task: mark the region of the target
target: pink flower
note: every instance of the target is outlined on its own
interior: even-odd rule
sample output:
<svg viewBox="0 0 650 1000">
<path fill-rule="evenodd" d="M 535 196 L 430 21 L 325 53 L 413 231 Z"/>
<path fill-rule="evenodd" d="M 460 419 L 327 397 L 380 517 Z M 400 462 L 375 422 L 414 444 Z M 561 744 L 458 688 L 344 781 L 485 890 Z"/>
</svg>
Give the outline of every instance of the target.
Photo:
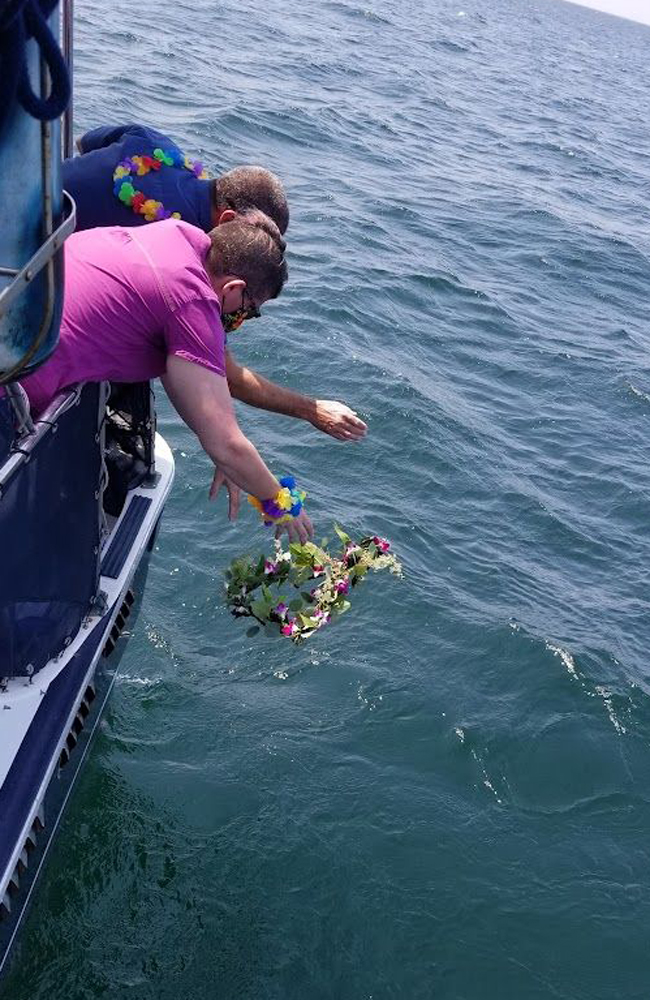
<svg viewBox="0 0 650 1000">
<path fill-rule="evenodd" d="M 294 619 L 282 626 L 281 631 L 283 635 L 288 636 L 292 636 L 298 629 Z"/>
<path fill-rule="evenodd" d="M 343 558 L 343 562 L 346 567 L 351 564 L 354 565 L 357 561 L 356 556 L 361 550 L 360 546 L 359 546 L 354 543 L 348 543 L 345 550 Z"/>
<path fill-rule="evenodd" d="M 382 553 L 387 552 L 390 548 L 390 543 L 385 539 L 381 538 L 377 536 L 374 536 L 373 539 L 374 544 L 379 548 Z"/>
<path fill-rule="evenodd" d="M 314 620 L 316 624 L 315 627 L 319 628 L 325 625 L 330 619 L 330 615 L 322 609 L 318 608 L 312 612 L 311 616 Z"/>
<path fill-rule="evenodd" d="M 349 579 L 347 577 L 337 583 L 336 588 L 336 594 L 348 594 L 350 587 Z"/>
<path fill-rule="evenodd" d="M 274 574 L 277 570 L 277 563 L 270 560 L 266 559 L 264 565 L 264 574 Z"/>
<path fill-rule="evenodd" d="M 321 575 L 324 571 L 324 566 L 320 565 L 315 565 L 312 567 L 313 571 L 313 575 L 316 576 Z"/>
</svg>

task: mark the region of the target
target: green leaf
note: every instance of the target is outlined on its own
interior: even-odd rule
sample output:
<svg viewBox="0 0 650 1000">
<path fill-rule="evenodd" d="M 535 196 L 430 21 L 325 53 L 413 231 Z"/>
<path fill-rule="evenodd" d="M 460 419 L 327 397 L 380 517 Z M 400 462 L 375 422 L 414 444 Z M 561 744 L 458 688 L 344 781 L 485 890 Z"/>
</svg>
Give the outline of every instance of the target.
<svg viewBox="0 0 650 1000">
<path fill-rule="evenodd" d="M 263 620 L 267 619 L 270 609 L 269 602 L 263 599 L 257 599 L 251 603 L 251 611 L 256 617 Z"/>
<path fill-rule="evenodd" d="M 309 628 L 314 628 L 317 624 L 317 620 L 309 616 L 302 614 L 297 615 L 303 626 Z"/>
<path fill-rule="evenodd" d="M 296 612 L 301 610 L 303 606 L 303 601 L 300 599 L 294 599 L 288 605 L 290 610 Z"/>
<path fill-rule="evenodd" d="M 326 549 L 326 548 L 329 543 L 329 539 L 327 537 L 322 539 L 320 544 L 322 549 Z"/>
<path fill-rule="evenodd" d="M 246 634 L 247 637 L 252 637 L 257 634 L 260 630 L 260 626 L 258 624 L 247 629 Z"/>
<path fill-rule="evenodd" d="M 305 591 L 301 591 L 301 595 L 304 600 L 308 603 L 310 603 L 310 604 L 314 602 L 314 597 L 309 592 Z"/>
<path fill-rule="evenodd" d="M 351 540 L 349 535 L 344 532 L 336 523 L 334 529 L 337 535 L 344 546 L 348 544 Z"/>
<path fill-rule="evenodd" d="M 327 560 L 327 554 L 323 549 L 311 542 L 307 542 L 303 547 L 310 557 L 318 564 L 324 564 Z"/>
</svg>

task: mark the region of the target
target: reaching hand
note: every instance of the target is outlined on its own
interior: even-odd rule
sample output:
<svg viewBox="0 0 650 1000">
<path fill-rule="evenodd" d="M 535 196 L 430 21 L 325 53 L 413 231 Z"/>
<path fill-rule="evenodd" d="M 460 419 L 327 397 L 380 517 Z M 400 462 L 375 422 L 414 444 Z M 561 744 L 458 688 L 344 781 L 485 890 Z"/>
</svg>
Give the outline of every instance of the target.
<svg viewBox="0 0 650 1000">
<path fill-rule="evenodd" d="M 229 501 L 228 517 L 230 521 L 235 521 L 239 512 L 241 492 L 240 488 L 219 469 L 215 467 L 215 471 L 209 494 L 210 500 L 215 500 L 222 485 L 225 484 L 228 493 Z"/>
<path fill-rule="evenodd" d="M 276 527 L 275 536 L 278 539 L 285 530 L 287 533 L 290 541 L 304 543 L 313 538 L 314 532 L 312 522 L 303 509 L 299 514 L 290 521 L 281 524 Z"/>
<path fill-rule="evenodd" d="M 311 422 L 318 429 L 339 440 L 348 441 L 360 440 L 367 433 L 367 426 L 356 414 L 352 409 L 343 403 L 331 400 L 316 400 L 316 413 Z"/>
</svg>

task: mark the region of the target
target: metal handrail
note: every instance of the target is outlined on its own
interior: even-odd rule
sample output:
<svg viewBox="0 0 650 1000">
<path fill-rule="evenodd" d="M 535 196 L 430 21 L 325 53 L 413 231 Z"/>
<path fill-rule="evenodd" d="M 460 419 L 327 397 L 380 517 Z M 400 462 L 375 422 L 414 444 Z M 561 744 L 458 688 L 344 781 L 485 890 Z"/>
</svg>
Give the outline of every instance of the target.
<svg viewBox="0 0 650 1000">
<path fill-rule="evenodd" d="M 65 240 L 74 230 L 76 222 L 76 205 L 70 194 L 64 190 L 63 194 L 69 204 L 69 213 L 58 227 L 39 248 L 29 261 L 20 269 L 2 268 L 2 274 L 14 276 L 12 282 L 0 292 L 0 319 L 42 270 L 46 265 L 51 279 L 51 266 L 55 255 L 60 251 Z M 18 363 L 9 371 L 0 374 L 0 385 L 15 380 L 36 354 L 48 332 L 51 312 L 52 287 L 48 294 L 47 322 L 41 323 L 41 328 L 28 349 Z"/>
<path fill-rule="evenodd" d="M 9 276 L 13 278 L 12 282 L 0 292 L 0 319 L 8 309 L 48 262 L 62 246 L 65 240 L 74 230 L 76 222 L 76 205 L 71 195 L 65 189 L 62 194 L 67 201 L 69 210 L 61 223 L 39 248 L 29 261 L 21 268 L 0 267 L 0 275 Z"/>
<path fill-rule="evenodd" d="M 16 446 L 9 456 L 0 467 L 0 501 L 2 500 L 4 490 L 11 478 L 22 465 L 29 461 L 32 452 L 45 435 L 56 430 L 56 423 L 63 413 L 79 402 L 83 385 L 79 384 L 70 390 L 66 390 L 56 396 L 41 415 L 34 421 L 34 430 Z"/>
<path fill-rule="evenodd" d="M 62 0 L 62 42 L 63 54 L 67 64 L 70 80 L 73 81 L 73 30 L 74 0 Z M 73 104 L 74 88 L 72 85 L 70 99 L 63 116 L 62 149 L 64 158 L 72 157 L 74 150 L 73 121 Z"/>
</svg>

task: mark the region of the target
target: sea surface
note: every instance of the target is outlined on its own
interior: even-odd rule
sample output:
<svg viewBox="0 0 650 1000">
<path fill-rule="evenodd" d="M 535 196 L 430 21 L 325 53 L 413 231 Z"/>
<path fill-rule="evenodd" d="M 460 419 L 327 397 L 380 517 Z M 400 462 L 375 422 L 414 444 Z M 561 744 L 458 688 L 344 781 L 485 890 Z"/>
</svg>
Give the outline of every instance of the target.
<svg viewBox="0 0 650 1000">
<path fill-rule="evenodd" d="M 362 445 L 340 444 L 300 421 L 239 407 L 240 423 L 275 471 L 296 473 L 321 536 L 339 524 L 388 536 L 405 564 L 404 582 L 378 576 L 358 591 L 350 614 L 303 646 L 248 637 L 223 604 L 223 571 L 233 556 L 261 549 L 267 537 L 247 507 L 234 527 L 225 520 L 225 499 L 209 503 L 210 463 L 159 390 L 160 428 L 173 448 L 178 470 L 143 600 L 105 721 L 64 822 L 4 991 L 13 1000 L 632 1000 L 650 997 L 650 473 L 650 147 L 650 29 L 554 0 L 196 0 L 77 2 L 75 129 L 130 120 L 157 125 L 216 171 L 244 162 L 265 163 L 283 177 L 291 200 L 290 282 L 284 295 L 230 341 L 237 358 L 278 383 L 353 405 L 370 425 Z"/>
</svg>

